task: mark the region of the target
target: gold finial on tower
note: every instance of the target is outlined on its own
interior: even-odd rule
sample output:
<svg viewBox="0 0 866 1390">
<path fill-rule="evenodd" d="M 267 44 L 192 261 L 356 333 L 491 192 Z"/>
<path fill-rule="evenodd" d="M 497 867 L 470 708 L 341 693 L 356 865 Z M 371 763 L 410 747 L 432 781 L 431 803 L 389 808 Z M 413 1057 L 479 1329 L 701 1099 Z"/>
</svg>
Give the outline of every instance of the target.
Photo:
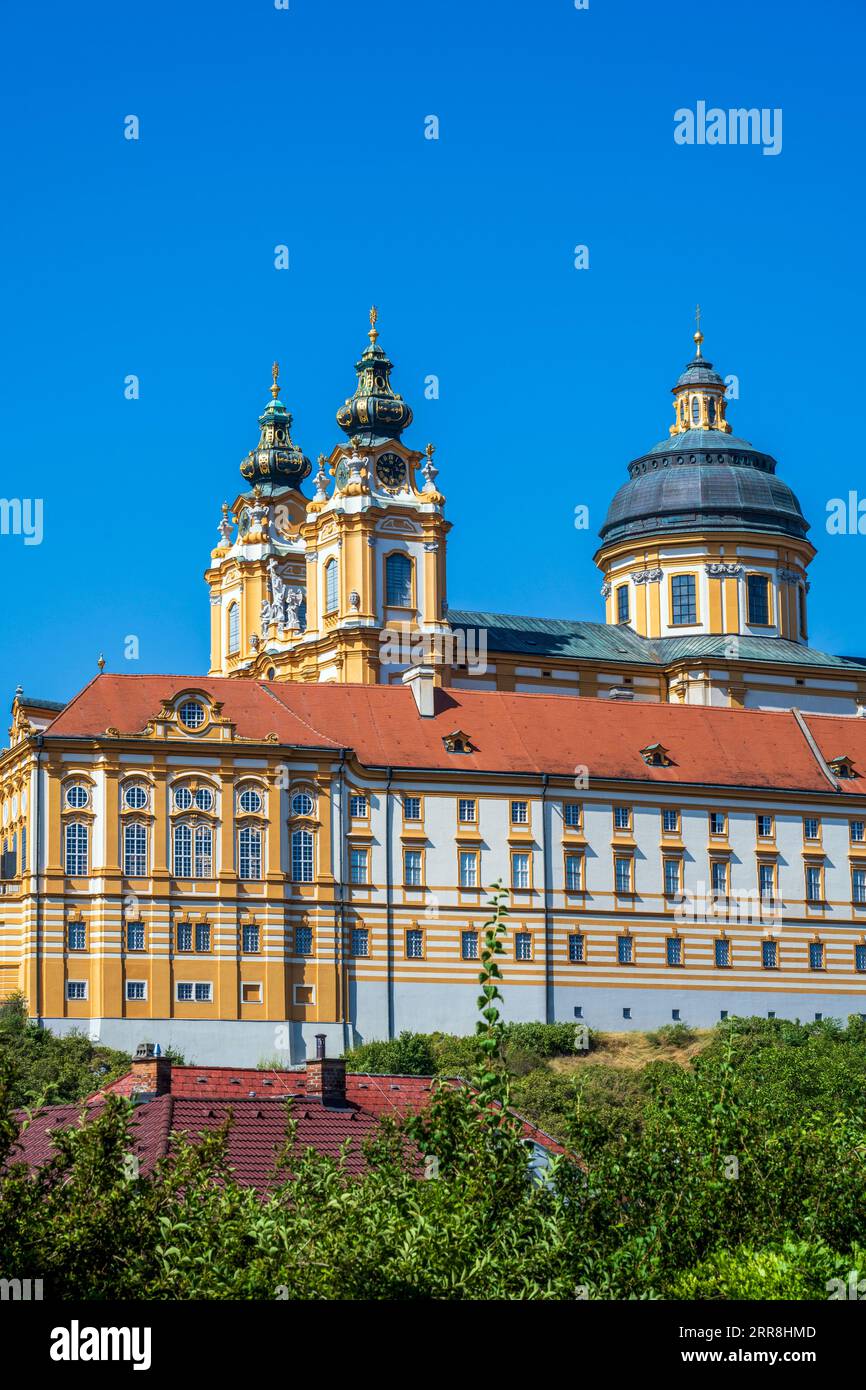
<svg viewBox="0 0 866 1390">
<path fill-rule="evenodd" d="M 372 344 L 375 344 L 379 336 L 376 327 L 378 316 L 378 308 L 374 305 L 370 308 L 369 315 L 370 323 L 371 327 L 368 336 Z"/>
<path fill-rule="evenodd" d="M 276 400 L 279 393 L 279 386 L 278 382 L 279 372 L 279 364 L 275 361 L 272 365 L 272 384 L 270 391 L 273 399 Z"/>
<path fill-rule="evenodd" d="M 100 652 L 97 662 L 97 667 L 101 674 L 104 670 L 105 666 L 105 661 L 104 657 Z"/>
<path fill-rule="evenodd" d="M 694 335 L 694 340 L 696 344 L 696 353 L 697 357 L 701 357 L 702 353 L 701 348 L 703 337 L 700 326 L 701 312 L 700 304 L 696 305 L 696 331 Z"/>
<path fill-rule="evenodd" d="M 435 447 L 432 443 L 428 443 L 425 447 L 425 453 L 430 461 L 432 461 L 432 456 L 435 451 Z"/>
</svg>

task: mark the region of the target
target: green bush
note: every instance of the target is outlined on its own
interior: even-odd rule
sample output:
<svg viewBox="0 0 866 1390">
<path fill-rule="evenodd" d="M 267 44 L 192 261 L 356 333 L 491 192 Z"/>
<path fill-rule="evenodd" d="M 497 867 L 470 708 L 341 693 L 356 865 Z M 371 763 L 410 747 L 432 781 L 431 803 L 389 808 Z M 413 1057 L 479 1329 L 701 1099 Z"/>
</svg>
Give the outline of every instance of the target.
<svg viewBox="0 0 866 1390">
<path fill-rule="evenodd" d="M 848 1255 L 838 1255 L 821 1240 L 816 1242 L 788 1240 L 779 1246 L 754 1249 L 741 1246 L 734 1250 L 719 1250 L 679 1276 L 668 1291 L 667 1297 L 686 1300 L 817 1300 L 830 1298 L 832 1280 L 841 1279 L 846 1285 L 851 1271 L 856 1271 L 859 1279 L 866 1273 L 866 1251 L 857 1248 Z"/>
<path fill-rule="evenodd" d="M 663 1025 L 655 1030 L 647 1032 L 646 1036 L 651 1045 L 658 1047 L 685 1047 L 694 1041 L 698 1035 L 696 1030 L 683 1022 Z"/>
<path fill-rule="evenodd" d="M 364 1043 L 346 1054 L 347 1070 L 354 1072 L 401 1075 L 432 1076 L 436 1070 L 434 1055 L 429 1035 L 403 1031 L 397 1038 L 386 1041 L 372 1041 Z"/>
<path fill-rule="evenodd" d="M 0 1006 L 0 1053 L 10 1068 L 10 1092 L 12 1104 L 20 1107 L 51 1103 L 69 1103 L 81 1100 L 128 1071 L 131 1061 L 129 1054 L 91 1042 L 83 1033 L 75 1030 L 62 1036 L 56 1035 L 28 1018 L 25 998 L 17 994 L 6 999 Z"/>
</svg>

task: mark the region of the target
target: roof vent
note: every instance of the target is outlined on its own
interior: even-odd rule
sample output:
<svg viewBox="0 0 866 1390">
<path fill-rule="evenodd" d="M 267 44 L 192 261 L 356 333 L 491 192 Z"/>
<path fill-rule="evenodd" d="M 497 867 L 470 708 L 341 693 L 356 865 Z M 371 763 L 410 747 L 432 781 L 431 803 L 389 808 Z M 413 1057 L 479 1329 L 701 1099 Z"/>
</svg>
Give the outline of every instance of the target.
<svg viewBox="0 0 866 1390">
<path fill-rule="evenodd" d="M 634 690 L 616 686 L 610 689 L 609 698 L 615 700 L 634 700 Z"/>
</svg>

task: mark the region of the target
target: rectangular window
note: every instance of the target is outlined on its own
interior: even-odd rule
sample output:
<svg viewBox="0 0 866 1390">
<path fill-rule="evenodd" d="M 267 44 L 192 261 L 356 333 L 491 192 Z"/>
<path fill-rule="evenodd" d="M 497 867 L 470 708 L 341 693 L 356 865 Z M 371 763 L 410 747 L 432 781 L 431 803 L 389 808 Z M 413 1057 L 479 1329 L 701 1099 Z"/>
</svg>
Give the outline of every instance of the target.
<svg viewBox="0 0 866 1390">
<path fill-rule="evenodd" d="M 570 933 L 568 937 L 568 958 L 571 963 L 583 963 L 585 958 L 585 939 L 583 935 L 578 933 Z"/>
<path fill-rule="evenodd" d="M 197 953 L 208 953 L 210 950 L 210 939 L 211 941 L 210 926 L 208 923 L 197 923 L 195 927 L 195 948 Z"/>
<path fill-rule="evenodd" d="M 682 966 L 683 962 L 682 947 L 682 940 L 678 937 L 672 937 L 667 939 L 666 946 L 666 953 L 667 965 L 670 967 L 677 967 Z"/>
<path fill-rule="evenodd" d="M 194 987 L 195 991 L 195 1002 L 210 1002 L 212 997 L 212 985 L 208 982 L 196 982 Z"/>
<path fill-rule="evenodd" d="M 583 868 L 583 856 L 579 854 L 569 854 L 565 856 L 566 890 L 570 892 L 582 892 Z"/>
<path fill-rule="evenodd" d="M 713 894 L 724 896 L 727 894 L 727 864 L 723 861 L 715 860 L 711 862 L 711 886 Z"/>
<path fill-rule="evenodd" d="M 752 574 L 747 577 L 747 591 L 748 621 L 750 625 L 758 625 L 765 626 L 769 625 L 769 579 L 764 575 Z"/>
<path fill-rule="evenodd" d="M 511 824 L 516 825 L 524 825 L 528 823 L 528 802 L 523 800 L 513 800 L 510 804 L 510 810 Z"/>
<path fill-rule="evenodd" d="M 824 944 L 821 942 L 809 942 L 809 968 L 812 970 L 823 970 L 824 966 Z"/>
<path fill-rule="evenodd" d="M 773 837 L 773 816 L 765 814 L 759 814 L 756 818 L 757 835 L 759 839 L 769 839 Z"/>
<path fill-rule="evenodd" d="M 664 869 L 665 895 L 670 898 L 678 896 L 680 891 L 680 861 L 677 859 L 666 859 L 664 862 Z"/>
<path fill-rule="evenodd" d="M 314 852 L 313 833 L 307 830 L 301 829 L 292 832 L 291 845 L 292 881 L 298 883 L 308 883 L 313 881 L 314 873 Z"/>
<path fill-rule="evenodd" d="M 85 1000 L 87 997 L 87 983 L 84 981 L 71 981 L 67 981 L 66 992 L 66 996 L 67 1000 Z"/>
<path fill-rule="evenodd" d="M 769 939 L 762 940 L 762 965 L 764 969 L 776 969 L 778 957 L 777 952 L 777 944 L 775 940 Z"/>
<path fill-rule="evenodd" d="M 82 951 L 86 949 L 86 927 L 84 921 L 70 921 L 68 924 L 68 949 Z"/>
<path fill-rule="evenodd" d="M 517 889 L 530 889 L 530 857 L 528 853 L 513 853 L 511 857 L 512 877 L 512 888 Z"/>
<path fill-rule="evenodd" d="M 177 928 L 177 946 L 176 948 L 178 952 L 191 952 L 193 947 L 193 928 L 191 923 L 178 923 Z"/>
<path fill-rule="evenodd" d="M 366 884 L 368 880 L 368 849 L 351 849 L 350 854 L 350 879 L 353 884 Z"/>
<path fill-rule="evenodd" d="M 775 894 L 774 873 L 773 865 L 767 864 L 761 864 L 759 867 L 759 890 L 761 898 L 765 900 L 772 900 Z"/>
<path fill-rule="evenodd" d="M 854 903 L 859 904 L 866 904 L 866 868 L 854 868 L 852 872 L 852 898 Z"/>
<path fill-rule="evenodd" d="M 65 830 L 65 869 L 67 876 L 86 876 L 88 872 L 88 825 L 78 822 L 67 823 Z"/>
<path fill-rule="evenodd" d="M 806 893 L 807 901 L 812 902 L 821 902 L 823 897 L 821 880 L 822 876 L 820 867 L 814 866 L 808 866 L 806 870 Z"/>
<path fill-rule="evenodd" d="M 695 575 L 674 575 L 671 580 L 671 625 L 688 625 L 697 623 L 696 596 L 696 586 Z"/>
<path fill-rule="evenodd" d="M 239 878 L 246 880 L 257 880 L 262 878 L 262 834 L 260 830 L 247 826 L 239 831 Z"/>
<path fill-rule="evenodd" d="M 182 982 L 177 984 L 177 998 L 179 1002 L 190 1002 L 193 998 L 193 987 L 192 983 L 186 982 Z"/>
<path fill-rule="evenodd" d="M 296 954 L 305 956 L 313 954 L 313 931 L 312 927 L 306 926 L 298 926 L 295 930 L 295 950 Z"/>
<path fill-rule="evenodd" d="M 477 960 L 479 953 L 478 933 L 474 930 L 465 930 L 461 932 L 461 958 L 464 960 Z"/>
<path fill-rule="evenodd" d="M 142 981 L 126 981 L 126 1000 L 132 1002 L 143 1002 L 146 998 L 146 982 Z"/>
<path fill-rule="evenodd" d="M 350 798 L 350 815 L 352 819 L 362 818 L 366 818 L 368 813 L 368 803 L 366 795 L 360 794 L 353 794 Z"/>
<path fill-rule="evenodd" d="M 799 629 L 801 638 L 805 640 L 807 636 L 806 597 L 804 585 L 798 585 L 798 599 Z"/>
<path fill-rule="evenodd" d="M 614 829 L 618 831 L 628 831 L 631 827 L 631 810 L 628 806 L 614 806 Z"/>
<path fill-rule="evenodd" d="M 459 856 L 459 882 L 461 888 L 474 888 L 478 886 L 478 864 L 476 852 L 471 851 L 460 851 Z"/>
<path fill-rule="evenodd" d="M 419 821 L 421 818 L 421 798 L 418 796 L 403 796 L 403 816 L 405 821 Z"/>
<path fill-rule="evenodd" d="M 629 592 L 627 583 L 617 587 L 616 591 L 617 607 L 617 622 L 621 624 L 629 622 Z"/>
<path fill-rule="evenodd" d="M 418 850 L 405 850 L 404 855 L 404 885 L 412 887 L 422 887 L 422 852 Z"/>
<path fill-rule="evenodd" d="M 662 823 L 663 832 L 667 834 L 673 834 L 678 832 L 679 828 L 679 812 L 674 809 L 664 809 L 662 813 Z"/>
<path fill-rule="evenodd" d="M 354 927 L 351 933 L 351 954 L 355 957 L 367 957 L 369 953 L 369 942 L 368 929 L 363 927 Z"/>
<path fill-rule="evenodd" d="M 411 929 L 406 932 L 406 953 L 407 957 L 412 959 L 423 958 L 424 950 L 423 933 L 423 929 Z"/>
<path fill-rule="evenodd" d="M 715 964 L 717 968 L 730 968 L 730 944 L 727 939 L 721 938 L 716 940 L 714 944 L 715 952 Z"/>
<path fill-rule="evenodd" d="M 191 827 L 185 824 L 175 826 L 173 839 L 174 859 L 174 877 L 187 878 L 192 878 L 192 832 Z"/>
<path fill-rule="evenodd" d="M 820 839 L 820 822 L 818 818 L 810 817 L 805 817 L 803 823 L 803 827 L 804 839 L 808 841 L 816 841 Z"/>
<path fill-rule="evenodd" d="M 140 921 L 135 921 L 127 923 L 127 950 L 131 952 L 137 952 L 144 951 L 145 947 L 145 932 L 144 923 Z"/>
<path fill-rule="evenodd" d="M 515 936 L 515 960 L 526 961 L 531 960 L 532 956 L 532 938 L 530 933 L 526 932 L 517 932 Z"/>
<path fill-rule="evenodd" d="M 458 800 L 458 821 L 462 824 L 470 824 L 476 822 L 476 802 L 474 798 L 462 798 Z"/>
<path fill-rule="evenodd" d="M 124 874 L 128 877 L 144 877 L 147 873 L 147 833 L 145 825 L 134 823 L 124 826 Z"/>
<path fill-rule="evenodd" d="M 632 882 L 632 861 L 630 857 L 619 856 L 615 857 L 615 881 L 616 893 L 627 894 L 631 892 Z"/>
<path fill-rule="evenodd" d="M 866 972 L 866 944 L 857 944 L 855 947 L 855 969 L 859 972 Z"/>
<path fill-rule="evenodd" d="M 866 823 L 862 820 L 852 820 L 850 823 L 850 841 L 853 843 L 863 843 L 866 838 Z"/>
<path fill-rule="evenodd" d="M 619 936 L 617 939 L 617 959 L 619 964 L 629 964 L 633 963 L 633 940 L 631 936 Z"/>
<path fill-rule="evenodd" d="M 709 818 L 709 828 L 711 836 L 722 837 L 726 835 L 726 817 L 724 813 L 715 812 L 711 812 Z"/>
<path fill-rule="evenodd" d="M 563 807 L 564 825 L 570 829 L 579 830 L 582 822 L 582 807 L 580 803 L 576 802 L 566 802 Z"/>
<path fill-rule="evenodd" d="M 194 877 L 199 878 L 211 878 L 213 869 L 212 846 L 212 831 L 210 826 L 201 825 L 196 827 L 194 842 L 195 846 L 194 865 Z"/>
<path fill-rule="evenodd" d="M 243 1003 L 256 1004 L 262 1002 L 262 988 L 261 983 L 247 982 L 243 982 L 241 988 L 241 998 Z"/>
<path fill-rule="evenodd" d="M 258 924 L 247 923 L 242 926 L 242 952 L 245 954 L 258 954 L 260 947 L 260 934 Z"/>
</svg>

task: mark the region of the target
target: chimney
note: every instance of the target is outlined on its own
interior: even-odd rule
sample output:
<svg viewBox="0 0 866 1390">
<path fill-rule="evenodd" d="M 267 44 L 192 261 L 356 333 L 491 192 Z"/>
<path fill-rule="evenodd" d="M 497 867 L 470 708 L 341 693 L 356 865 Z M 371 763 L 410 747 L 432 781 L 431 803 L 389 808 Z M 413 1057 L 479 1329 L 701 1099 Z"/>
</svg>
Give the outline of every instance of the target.
<svg viewBox="0 0 866 1390">
<path fill-rule="evenodd" d="M 434 679 L 434 669 L 432 665 L 412 665 L 403 673 L 402 682 L 411 689 L 420 715 L 424 717 L 432 717 L 434 713 L 435 686 Z"/>
<path fill-rule="evenodd" d="M 160 1055 L 154 1043 L 138 1043 L 131 1066 L 132 1082 L 131 1095 L 141 1101 L 171 1093 L 171 1058 Z"/>
<path fill-rule="evenodd" d="M 306 1098 L 319 1101 L 326 1106 L 343 1106 L 346 1102 L 346 1064 L 344 1058 L 326 1058 L 326 1034 L 316 1034 L 316 1060 L 308 1060 L 306 1064 Z"/>
</svg>

